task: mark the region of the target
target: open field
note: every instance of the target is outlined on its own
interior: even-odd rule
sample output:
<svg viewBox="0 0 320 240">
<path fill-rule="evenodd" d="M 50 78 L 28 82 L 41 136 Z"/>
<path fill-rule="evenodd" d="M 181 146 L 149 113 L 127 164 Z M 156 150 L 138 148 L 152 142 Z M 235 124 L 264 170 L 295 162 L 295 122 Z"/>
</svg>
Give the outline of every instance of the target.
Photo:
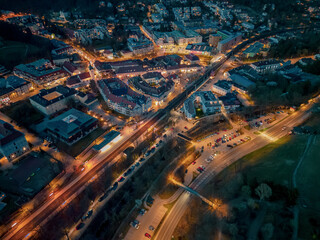
<svg viewBox="0 0 320 240">
<path fill-rule="evenodd" d="M 42 121 L 44 117 L 43 114 L 33 107 L 29 101 L 30 100 L 25 100 L 17 102 L 16 102 L 7 107 L 2 108 L 1 111 L 19 124 L 29 129 L 31 125 L 34 124 L 38 123 Z"/>
<path fill-rule="evenodd" d="M 41 49 L 34 45 L 24 43 L 15 41 L 4 41 L 4 46 L 0 48 L 0 64 L 6 65 L 13 65 L 25 62 L 28 56 L 32 56 L 37 54 L 41 52 Z"/>
<path fill-rule="evenodd" d="M 319 147 L 320 149 L 320 136 L 318 135 L 315 140 L 312 144 L 301 165 L 298 171 L 296 176 L 297 186 L 299 190 L 301 202 L 299 220 L 299 232 L 298 236 L 302 239 L 311 239 L 312 232 L 312 228 L 309 219 L 312 218 L 316 219 L 318 223 L 318 228 L 320 228 L 320 190 L 319 192 L 320 186 L 319 176 L 320 168 L 320 164 L 319 160 L 320 154 Z"/>
<path fill-rule="evenodd" d="M 299 209 L 299 220 L 298 235 L 299 239 L 312 239 L 314 231 L 320 228 L 320 185 L 319 178 L 320 164 L 319 159 L 320 135 L 313 136 L 307 135 L 295 135 L 291 136 L 287 136 L 260 149 L 244 157 L 228 167 L 220 173 L 201 190 L 201 194 L 208 198 L 220 198 L 228 207 L 227 216 L 233 216 L 234 222 L 241 229 L 241 237 L 246 236 L 253 223 L 256 215 L 263 214 L 261 210 L 248 210 L 242 215 L 233 211 L 236 206 L 243 203 L 243 197 L 241 187 L 245 185 L 252 186 L 253 195 L 250 196 L 254 198 L 254 187 L 263 182 L 269 182 L 282 185 L 288 188 L 289 190 L 293 188 L 292 178 L 296 167 L 304 152 L 309 138 L 313 139 L 309 145 L 309 149 L 302 161 L 296 175 L 296 179 L 299 196 L 297 202 Z M 230 237 L 226 227 L 230 222 L 226 221 L 229 217 L 218 220 L 220 212 L 218 211 L 211 216 L 216 216 L 209 225 L 205 219 L 208 214 L 208 208 L 204 206 L 195 211 L 188 209 L 175 231 L 174 236 L 183 239 L 210 239 L 208 238 L 198 238 L 195 236 L 213 236 L 212 234 L 222 231 L 222 239 Z M 265 216 L 263 218 L 263 224 L 268 223 L 272 223 L 275 227 L 273 239 L 281 239 L 291 236 L 292 232 L 292 210 L 281 200 L 270 200 Z M 314 114 L 304 125 L 318 128 L 320 124 L 319 115 Z M 191 227 L 186 230 L 183 218 L 193 223 Z M 273 194 L 278 197 L 279 190 Z"/>
<path fill-rule="evenodd" d="M 218 178 L 224 179 L 231 178 L 236 173 L 240 172 L 246 175 L 249 182 L 253 181 L 256 178 L 258 182 L 265 181 L 271 181 L 291 187 L 292 174 L 307 142 L 307 136 L 287 136 L 260 149 L 244 157 L 228 167 L 218 175 Z"/>
</svg>

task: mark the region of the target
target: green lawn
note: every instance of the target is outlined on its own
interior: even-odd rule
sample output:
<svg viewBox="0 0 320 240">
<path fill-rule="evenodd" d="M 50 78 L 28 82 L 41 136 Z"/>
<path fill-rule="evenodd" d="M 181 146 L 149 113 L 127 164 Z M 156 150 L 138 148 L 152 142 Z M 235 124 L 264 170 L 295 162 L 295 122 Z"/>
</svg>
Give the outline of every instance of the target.
<svg viewBox="0 0 320 240">
<path fill-rule="evenodd" d="M 38 47 L 34 45 L 24 43 L 15 41 L 4 41 L 4 46 L 0 48 L 0 64 L 3 64 L 8 65 L 4 63 L 18 64 L 24 62 L 28 56 L 28 55 L 32 55 L 36 54 L 42 50 Z"/>
<path fill-rule="evenodd" d="M 232 176 L 234 172 L 242 172 L 246 174 L 249 181 L 256 179 L 260 182 L 261 181 L 268 181 L 268 180 L 291 187 L 292 179 L 292 174 L 299 159 L 303 152 L 307 140 L 307 136 L 287 136 L 260 149 L 249 154 L 230 166 L 220 173 L 221 177 L 224 176 Z"/>
<path fill-rule="evenodd" d="M 287 136 L 274 143 L 268 145 L 244 157 L 224 170 L 218 175 L 218 179 L 222 181 L 233 178 L 234 174 L 240 172 L 244 173 L 250 184 L 255 178 L 259 182 L 270 181 L 290 187 L 292 187 L 292 176 L 299 160 L 303 153 L 309 136 L 303 135 L 298 136 Z M 320 183 L 319 179 L 320 165 L 320 155 L 319 151 L 320 145 L 320 136 L 317 135 L 311 144 L 308 152 L 302 162 L 296 176 L 297 187 L 299 192 L 299 198 L 304 200 L 307 206 L 306 208 L 300 207 L 299 228 L 299 238 L 304 239 L 311 239 L 312 231 L 312 227 L 309 222 L 310 217 L 317 219 L 320 225 L 320 190 Z M 319 120 L 312 118 L 305 125 L 314 126 L 319 124 Z"/>
<path fill-rule="evenodd" d="M 1 109 L 2 112 L 18 123 L 27 128 L 30 128 L 31 125 L 34 124 L 38 123 L 42 121 L 44 117 L 42 113 L 35 109 L 28 100 L 26 100 L 22 101 L 16 102 L 7 107 Z"/>
<path fill-rule="evenodd" d="M 299 227 L 299 237 L 302 239 L 309 239 L 312 233 L 312 229 L 308 219 L 311 217 L 317 219 L 320 225 L 320 213 L 320 179 L 319 175 L 320 169 L 320 150 L 319 152 L 320 144 L 320 136 L 318 135 L 315 141 L 311 146 L 297 173 L 297 177 L 296 179 L 298 188 L 300 193 L 300 197 L 306 202 L 307 208 L 300 208 Z"/>
</svg>

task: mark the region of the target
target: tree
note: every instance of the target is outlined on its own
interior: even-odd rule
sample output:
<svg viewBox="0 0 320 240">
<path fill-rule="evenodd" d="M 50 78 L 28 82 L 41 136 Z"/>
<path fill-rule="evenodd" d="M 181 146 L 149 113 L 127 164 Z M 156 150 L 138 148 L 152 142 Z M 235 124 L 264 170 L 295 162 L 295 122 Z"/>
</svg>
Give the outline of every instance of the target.
<svg viewBox="0 0 320 240">
<path fill-rule="evenodd" d="M 250 197 L 251 195 L 251 190 L 250 186 L 246 185 L 244 185 L 243 187 L 242 185 L 241 191 L 243 196 L 246 197 Z"/>
<path fill-rule="evenodd" d="M 232 238 L 236 238 L 236 237 L 238 233 L 238 228 L 236 224 L 230 224 L 228 225 L 228 229 L 229 233 L 234 237 Z"/>
<path fill-rule="evenodd" d="M 255 189 L 255 193 L 259 196 L 260 200 L 263 200 L 269 198 L 272 194 L 272 189 L 267 185 L 268 184 L 262 183 Z"/>
<path fill-rule="evenodd" d="M 274 226 L 270 223 L 266 223 L 268 224 L 264 224 L 261 229 L 261 232 L 264 240 L 268 240 L 272 238 L 274 229 Z"/>
</svg>

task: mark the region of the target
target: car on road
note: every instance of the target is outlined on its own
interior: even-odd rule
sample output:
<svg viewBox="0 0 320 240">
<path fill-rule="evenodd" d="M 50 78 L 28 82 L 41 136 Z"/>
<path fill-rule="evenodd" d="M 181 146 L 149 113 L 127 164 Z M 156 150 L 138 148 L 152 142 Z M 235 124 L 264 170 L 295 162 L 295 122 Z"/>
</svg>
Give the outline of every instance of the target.
<svg viewBox="0 0 320 240">
<path fill-rule="evenodd" d="M 89 218 L 91 217 L 93 213 L 93 209 L 91 209 L 87 212 L 86 217 Z"/>
<path fill-rule="evenodd" d="M 123 182 L 125 179 L 122 175 L 118 180 L 118 182 Z"/>
<path fill-rule="evenodd" d="M 140 222 L 137 220 L 133 220 L 135 221 L 131 222 L 131 226 L 135 228 L 135 229 L 139 229 Z"/>
<path fill-rule="evenodd" d="M 150 239 L 151 239 L 151 235 L 149 233 L 145 233 L 145 237 L 149 238 Z"/>
<path fill-rule="evenodd" d="M 103 193 L 105 194 L 101 196 L 98 201 L 101 202 L 108 197 L 108 196 L 112 190 L 113 189 L 109 189 L 109 191 L 108 189 L 106 193 Z"/>
<path fill-rule="evenodd" d="M 139 213 L 142 217 L 146 212 L 146 210 L 142 208 L 139 212 Z"/>
<path fill-rule="evenodd" d="M 135 165 L 134 165 L 128 169 L 124 174 L 124 176 L 127 176 L 131 174 L 135 167 Z"/>
<path fill-rule="evenodd" d="M 143 158 L 140 158 L 139 162 L 141 162 L 145 161 L 145 158 L 141 157 Z"/>
<path fill-rule="evenodd" d="M 91 217 L 93 213 L 93 209 L 92 209 L 88 211 L 86 215 L 82 217 L 82 220 L 85 220 Z"/>
<path fill-rule="evenodd" d="M 198 166 L 197 170 L 200 174 L 201 173 L 205 170 L 203 168 L 199 167 Z"/>
<path fill-rule="evenodd" d="M 118 182 L 115 182 L 113 185 L 112 190 L 116 190 L 118 186 Z"/>
<path fill-rule="evenodd" d="M 147 157 L 150 155 L 151 151 L 150 150 L 146 152 L 145 155 Z"/>
<path fill-rule="evenodd" d="M 76 230 L 79 230 L 83 228 L 85 224 L 83 222 L 79 223 L 76 227 Z"/>
</svg>

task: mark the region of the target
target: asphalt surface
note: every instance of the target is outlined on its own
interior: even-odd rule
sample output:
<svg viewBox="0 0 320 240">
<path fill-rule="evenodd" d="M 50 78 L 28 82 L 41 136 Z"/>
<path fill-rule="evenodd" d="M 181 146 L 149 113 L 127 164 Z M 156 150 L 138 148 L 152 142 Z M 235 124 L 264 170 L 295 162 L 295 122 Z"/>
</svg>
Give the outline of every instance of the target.
<svg viewBox="0 0 320 240">
<path fill-rule="evenodd" d="M 195 190 L 199 191 L 210 180 L 221 171 L 226 167 L 249 153 L 254 151 L 266 145 L 271 142 L 280 138 L 286 135 L 288 131 L 283 131 L 281 127 L 285 126 L 288 128 L 295 126 L 302 122 L 308 117 L 310 113 L 306 111 L 309 108 L 306 108 L 294 113 L 279 123 L 267 130 L 256 138 L 250 141 L 235 148 L 229 150 L 228 152 L 217 157 L 217 160 L 219 160 L 219 164 L 212 164 L 197 178 L 192 183 L 189 187 Z M 171 239 L 175 229 L 180 220 L 188 206 L 188 204 L 191 200 L 189 191 L 184 191 L 175 204 L 163 222 L 159 229 L 155 238 L 157 240 L 167 240 Z"/>
</svg>

